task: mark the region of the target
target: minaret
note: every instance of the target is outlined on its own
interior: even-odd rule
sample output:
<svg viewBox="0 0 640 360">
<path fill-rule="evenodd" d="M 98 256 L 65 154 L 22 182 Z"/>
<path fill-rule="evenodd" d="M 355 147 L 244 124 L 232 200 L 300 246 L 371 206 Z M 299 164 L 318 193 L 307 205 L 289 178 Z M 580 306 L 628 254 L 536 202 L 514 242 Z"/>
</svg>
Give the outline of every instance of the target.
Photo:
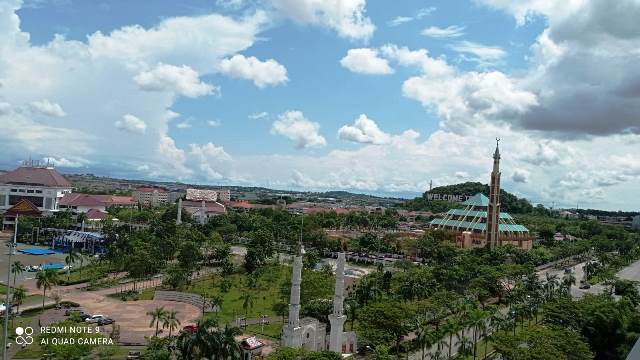
<svg viewBox="0 0 640 360">
<path fill-rule="evenodd" d="M 489 202 L 487 214 L 486 241 L 490 249 L 493 249 L 499 245 L 499 227 L 500 205 L 500 167 L 499 169 L 500 162 L 499 143 L 500 139 L 496 139 L 496 149 L 493 156 L 494 161 L 493 168 L 491 175 L 491 179 L 489 197 Z"/>
<path fill-rule="evenodd" d="M 202 200 L 201 207 L 200 219 L 200 223 L 203 225 L 206 224 L 206 213 L 207 211 L 206 204 L 205 200 Z"/>
<path fill-rule="evenodd" d="M 177 212 L 176 225 L 180 225 L 182 223 L 181 219 L 182 207 L 182 198 L 179 198 L 178 203 L 178 208 Z"/>
<path fill-rule="evenodd" d="M 288 323 L 283 330 L 282 343 L 283 346 L 292 347 L 300 347 L 302 339 L 298 339 L 298 333 L 296 330 L 300 328 L 300 320 L 299 316 L 300 312 L 300 290 L 302 278 L 303 256 L 304 251 L 301 245 L 299 245 L 298 253 L 293 260 L 293 268 L 291 284 Z"/>
<path fill-rule="evenodd" d="M 336 273 L 335 292 L 333 304 L 334 308 L 333 313 L 328 316 L 331 326 L 329 344 L 329 350 L 338 353 L 342 353 L 342 337 L 344 325 L 347 317 L 343 314 L 344 292 L 345 288 L 344 283 L 345 252 L 339 252 L 337 260 Z"/>
</svg>

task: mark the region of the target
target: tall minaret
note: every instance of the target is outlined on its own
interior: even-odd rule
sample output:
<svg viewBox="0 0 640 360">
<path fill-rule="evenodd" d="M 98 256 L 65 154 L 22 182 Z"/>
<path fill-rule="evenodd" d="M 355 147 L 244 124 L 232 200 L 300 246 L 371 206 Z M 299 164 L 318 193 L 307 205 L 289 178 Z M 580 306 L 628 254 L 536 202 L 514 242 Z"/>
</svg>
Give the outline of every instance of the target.
<svg viewBox="0 0 640 360">
<path fill-rule="evenodd" d="M 334 308 L 333 313 L 328 316 L 331 326 L 329 344 L 329 350 L 338 353 L 342 353 L 342 337 L 344 325 L 347 317 L 343 314 L 344 292 L 345 288 L 344 283 L 345 252 L 339 252 L 337 260 L 336 273 L 335 292 L 333 304 Z"/>
<path fill-rule="evenodd" d="M 178 208 L 177 212 L 176 225 L 180 225 L 182 222 L 181 218 L 182 208 L 182 198 L 179 198 L 178 203 Z"/>
<path fill-rule="evenodd" d="M 500 205 L 500 167 L 499 169 L 500 162 L 499 143 L 500 139 L 496 139 L 496 148 L 493 157 L 494 161 L 493 168 L 491 175 L 491 179 L 489 197 L 489 201 L 487 217 L 486 241 L 490 249 L 493 249 L 499 245 L 499 227 Z"/>
<path fill-rule="evenodd" d="M 283 330 L 282 343 L 283 346 L 292 347 L 300 347 L 302 339 L 298 338 L 300 334 L 297 330 L 300 328 L 300 320 L 299 316 L 300 312 L 300 290 L 302 278 L 303 256 L 304 251 L 301 245 L 299 245 L 298 253 L 293 260 L 293 268 L 291 284 L 288 323 Z"/>
<path fill-rule="evenodd" d="M 201 207 L 200 220 L 200 222 L 202 225 L 206 224 L 207 214 L 207 209 L 205 200 L 202 200 Z"/>
</svg>

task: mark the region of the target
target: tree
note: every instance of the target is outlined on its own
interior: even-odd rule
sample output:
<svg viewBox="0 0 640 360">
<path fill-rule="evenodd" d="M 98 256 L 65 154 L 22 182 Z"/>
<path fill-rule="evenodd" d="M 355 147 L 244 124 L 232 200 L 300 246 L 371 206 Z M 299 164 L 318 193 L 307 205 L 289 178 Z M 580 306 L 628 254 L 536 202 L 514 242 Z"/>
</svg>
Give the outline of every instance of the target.
<svg viewBox="0 0 640 360">
<path fill-rule="evenodd" d="M 13 275 L 13 284 L 15 288 L 17 275 L 19 275 L 23 273 L 24 271 L 24 265 L 19 261 L 14 261 L 11 266 L 11 272 Z"/>
<path fill-rule="evenodd" d="M 178 312 L 175 310 L 165 311 L 165 315 L 162 319 L 163 323 L 163 329 L 168 327 L 169 331 L 169 337 L 171 337 L 173 330 L 177 329 L 180 324 L 181 324 L 179 319 L 177 317 Z"/>
<path fill-rule="evenodd" d="M 19 308 L 25 299 L 27 295 L 26 289 L 21 286 L 13 289 L 11 304 L 16 307 L 16 312 L 20 313 L 19 312 Z M 12 320 L 13 322 L 13 318 L 12 316 Z"/>
<path fill-rule="evenodd" d="M 146 313 L 146 315 L 150 316 L 152 318 L 149 327 L 153 327 L 155 324 L 155 336 L 158 336 L 159 328 L 161 322 L 165 321 L 167 315 L 167 311 L 162 307 L 158 307 L 153 310 Z"/>
<path fill-rule="evenodd" d="M 395 301 L 379 301 L 381 302 L 371 303 L 362 309 L 359 316 L 361 329 L 364 337 L 376 345 L 395 342 L 396 354 L 399 355 L 401 338 L 409 332 L 410 328 L 410 321 L 413 317 L 413 309 L 403 303 Z"/>
<path fill-rule="evenodd" d="M 69 251 L 69 252 L 65 258 L 65 262 L 67 266 L 67 282 L 69 281 L 71 266 L 72 268 L 72 264 L 76 264 L 74 263 L 79 260 L 79 256 L 77 252 L 75 251 L 73 247 L 71 247 Z"/>
<path fill-rule="evenodd" d="M 514 336 L 509 333 L 502 333 L 494 335 L 494 349 L 504 360 L 554 360 L 561 359 L 584 360 L 592 359 L 593 355 L 590 350 L 588 344 L 584 342 L 576 332 L 562 328 L 549 328 L 541 326 L 535 326 L 533 327 L 528 327 L 516 336 Z"/>
<path fill-rule="evenodd" d="M 248 292 L 243 295 L 242 295 L 241 299 L 243 302 L 242 306 L 245 313 L 245 317 L 247 316 L 248 310 L 253 308 L 255 299 L 255 295 L 251 293 Z"/>
<path fill-rule="evenodd" d="M 444 324 L 441 329 L 443 333 L 449 337 L 448 344 L 448 355 L 450 358 L 452 354 L 453 336 L 457 334 L 461 331 L 463 327 L 458 319 L 454 317 L 450 317 Z"/>
<path fill-rule="evenodd" d="M 53 286 L 57 285 L 59 281 L 58 277 L 58 273 L 56 269 L 46 269 L 39 271 L 36 275 L 36 285 L 38 289 L 43 289 L 42 311 L 44 311 L 44 308 L 46 296 L 46 291 L 51 289 Z"/>
</svg>

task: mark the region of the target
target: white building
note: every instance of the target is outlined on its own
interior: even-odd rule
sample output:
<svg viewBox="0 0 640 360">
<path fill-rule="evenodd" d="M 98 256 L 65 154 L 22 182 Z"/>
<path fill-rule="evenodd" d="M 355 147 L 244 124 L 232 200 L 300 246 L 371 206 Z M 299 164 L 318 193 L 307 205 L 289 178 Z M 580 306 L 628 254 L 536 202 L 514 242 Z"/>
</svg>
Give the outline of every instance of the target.
<svg viewBox="0 0 640 360">
<path fill-rule="evenodd" d="M 73 192 L 71 183 L 67 180 L 49 164 L 43 166 L 35 162 L 26 163 L 14 170 L 0 176 L 0 213 L 3 213 L 24 198 L 30 202 L 46 215 L 59 210 L 59 201 L 65 194 Z"/>
<path fill-rule="evenodd" d="M 216 202 L 214 201 L 223 202 L 230 202 L 230 190 L 226 189 L 217 189 L 213 190 L 207 189 L 198 189 L 188 188 L 186 191 L 186 200 L 199 201 Z"/>
<path fill-rule="evenodd" d="M 146 186 L 136 188 L 133 192 L 133 197 L 135 201 L 141 205 L 154 207 L 166 204 L 169 202 L 169 192 L 167 189 L 160 187 Z"/>
</svg>

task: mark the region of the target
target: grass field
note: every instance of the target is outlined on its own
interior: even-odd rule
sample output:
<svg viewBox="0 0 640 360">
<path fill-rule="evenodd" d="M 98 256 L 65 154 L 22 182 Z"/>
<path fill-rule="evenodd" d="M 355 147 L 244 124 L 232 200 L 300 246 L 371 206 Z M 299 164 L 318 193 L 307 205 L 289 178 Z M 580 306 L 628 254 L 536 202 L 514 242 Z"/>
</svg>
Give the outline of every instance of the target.
<svg viewBox="0 0 640 360">
<path fill-rule="evenodd" d="M 280 285 L 288 279 L 290 268 L 279 266 L 267 266 L 255 276 L 255 285 L 249 286 L 249 276 L 245 274 L 235 274 L 224 277 L 231 285 L 227 292 L 222 292 L 223 278 L 219 273 L 195 282 L 185 291 L 196 293 L 208 298 L 215 296 L 220 296 L 222 300 L 219 312 L 205 315 L 209 317 L 218 317 L 220 323 L 232 323 L 237 317 L 246 315 L 248 319 L 257 318 L 261 315 L 277 316 L 271 307 L 281 301 Z M 243 308 L 245 294 L 252 294 L 253 304 Z"/>
</svg>

